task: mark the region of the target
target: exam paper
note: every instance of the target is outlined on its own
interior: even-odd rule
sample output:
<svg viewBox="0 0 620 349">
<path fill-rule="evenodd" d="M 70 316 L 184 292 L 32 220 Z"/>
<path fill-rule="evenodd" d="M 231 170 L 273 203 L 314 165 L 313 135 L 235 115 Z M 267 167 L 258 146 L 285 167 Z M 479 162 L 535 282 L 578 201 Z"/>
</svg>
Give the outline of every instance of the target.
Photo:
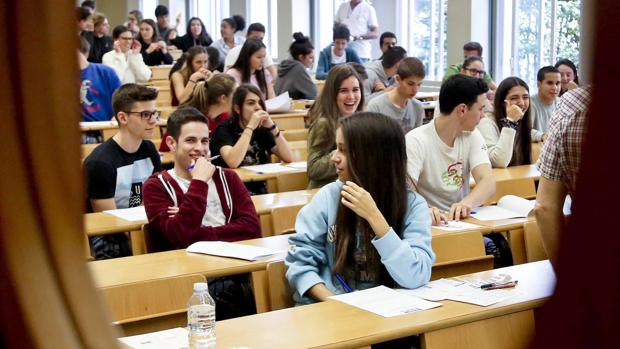
<svg viewBox="0 0 620 349">
<path fill-rule="evenodd" d="M 339 301 L 362 309 L 384 317 L 392 317 L 429 309 L 441 306 L 441 304 L 427 301 L 423 299 L 398 292 L 385 286 L 378 286 L 373 288 L 334 296 L 328 298 Z"/>
<path fill-rule="evenodd" d="M 248 170 L 255 172 L 265 174 L 271 174 L 275 173 L 295 171 L 296 168 L 286 165 L 279 163 L 268 163 L 270 164 L 255 165 L 249 166 L 245 166 L 239 167 Z"/>
<path fill-rule="evenodd" d="M 471 229 L 478 229 L 482 227 L 479 225 L 461 221 L 448 221 L 448 223 L 444 225 L 441 225 L 435 226 L 433 227 L 440 230 L 449 231 L 457 231 Z"/>
<path fill-rule="evenodd" d="M 118 125 L 116 121 L 109 120 L 111 121 L 94 121 L 84 122 L 80 122 L 80 127 L 85 127 L 104 126 L 116 126 Z"/>
<path fill-rule="evenodd" d="M 172 329 L 166 330 L 140 335 L 124 337 L 117 339 L 121 342 L 135 349 L 173 349 L 188 348 L 188 331 L 184 328 L 174 328 Z"/>
<path fill-rule="evenodd" d="M 292 101 L 287 90 L 285 92 L 279 95 L 274 98 L 266 100 L 265 103 L 268 113 L 281 113 L 290 111 L 292 107 Z"/>
<path fill-rule="evenodd" d="M 398 289 L 398 291 L 404 294 L 419 297 L 431 301 L 451 300 L 483 306 L 488 306 L 502 301 L 515 296 L 519 294 L 516 288 L 491 290 L 484 290 L 480 288 L 481 285 L 494 282 L 501 283 L 511 281 L 510 275 L 501 274 L 489 279 L 470 279 L 464 280 L 459 278 L 449 279 L 441 279 L 430 282 L 426 285 L 417 289 Z"/>
<path fill-rule="evenodd" d="M 272 255 L 286 252 L 286 250 L 275 249 L 263 247 L 241 244 L 218 241 L 199 241 L 187 247 L 186 251 L 192 253 L 198 253 L 218 256 L 235 258 L 253 261 Z"/>
<path fill-rule="evenodd" d="M 123 209 L 106 210 L 102 212 L 110 214 L 122 219 L 133 222 L 140 221 L 148 221 L 144 206 L 139 206 L 135 207 Z"/>
<path fill-rule="evenodd" d="M 284 166 L 291 167 L 297 169 L 307 169 L 307 162 L 305 161 L 300 161 L 298 162 L 293 162 L 285 164 Z"/>
</svg>

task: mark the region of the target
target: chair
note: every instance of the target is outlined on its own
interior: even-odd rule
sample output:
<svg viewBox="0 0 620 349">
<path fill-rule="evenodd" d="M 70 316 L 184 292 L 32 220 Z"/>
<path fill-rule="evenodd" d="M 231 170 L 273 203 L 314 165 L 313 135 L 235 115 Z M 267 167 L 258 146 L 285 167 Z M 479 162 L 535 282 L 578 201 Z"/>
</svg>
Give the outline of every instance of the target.
<svg viewBox="0 0 620 349">
<path fill-rule="evenodd" d="M 292 307 L 294 304 L 292 296 L 293 292 L 285 276 L 286 268 L 284 261 L 269 262 L 266 269 L 269 286 L 269 291 L 270 311 Z"/>
<path fill-rule="evenodd" d="M 126 335 L 134 335 L 176 327 L 184 327 L 187 322 L 186 312 L 187 308 L 187 302 L 193 291 L 193 284 L 197 282 L 206 282 L 206 278 L 199 274 L 191 274 L 175 277 L 109 287 L 100 289 L 103 296 L 109 307 L 114 325 L 120 327 Z"/>
<path fill-rule="evenodd" d="M 308 185 L 308 179 L 307 172 L 297 172 L 295 173 L 284 173 L 276 175 L 276 184 L 277 192 L 284 192 L 300 190 L 305 190 Z"/>
<path fill-rule="evenodd" d="M 493 255 L 487 255 L 485 251 L 482 234 L 478 231 L 469 231 L 467 232 L 438 234 L 433 236 L 432 241 L 432 248 L 436 255 L 435 263 L 432 268 L 431 280 L 442 278 L 451 277 L 481 271 L 493 269 Z"/>
<path fill-rule="evenodd" d="M 548 259 L 548 257 L 542 241 L 541 233 L 536 221 L 532 222 L 528 222 L 524 224 L 524 235 L 525 245 L 526 259 L 528 263 L 543 260 Z"/>
<path fill-rule="evenodd" d="M 295 228 L 295 221 L 298 213 L 304 205 L 294 205 L 296 206 L 291 206 L 272 208 L 271 210 L 271 214 L 273 231 L 273 235 L 279 235 L 294 232 Z"/>
<path fill-rule="evenodd" d="M 485 204 L 486 205 L 496 204 L 498 200 L 502 197 L 506 195 L 513 195 L 528 199 L 532 199 L 536 197 L 536 190 L 535 183 L 533 178 L 524 178 L 518 179 L 504 181 L 500 181 L 496 182 L 496 191 L 494 195 L 490 198 L 489 198 Z"/>
</svg>

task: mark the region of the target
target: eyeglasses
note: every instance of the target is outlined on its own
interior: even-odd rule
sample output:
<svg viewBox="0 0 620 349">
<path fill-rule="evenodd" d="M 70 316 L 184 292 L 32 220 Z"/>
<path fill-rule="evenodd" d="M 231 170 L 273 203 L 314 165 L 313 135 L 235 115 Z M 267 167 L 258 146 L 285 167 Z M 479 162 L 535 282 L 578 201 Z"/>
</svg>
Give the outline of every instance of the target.
<svg viewBox="0 0 620 349">
<path fill-rule="evenodd" d="M 135 38 L 132 37 L 119 37 L 120 40 L 131 41 Z"/>
<path fill-rule="evenodd" d="M 484 75 L 486 72 L 484 70 L 480 70 L 473 68 L 464 68 L 464 70 L 469 71 L 475 74 L 480 75 Z"/>
<path fill-rule="evenodd" d="M 160 119 L 160 112 L 159 110 L 156 110 L 152 111 L 141 111 L 139 112 L 125 111 L 126 114 L 136 114 L 140 116 L 142 120 L 150 120 L 153 116 L 158 122 Z"/>
</svg>

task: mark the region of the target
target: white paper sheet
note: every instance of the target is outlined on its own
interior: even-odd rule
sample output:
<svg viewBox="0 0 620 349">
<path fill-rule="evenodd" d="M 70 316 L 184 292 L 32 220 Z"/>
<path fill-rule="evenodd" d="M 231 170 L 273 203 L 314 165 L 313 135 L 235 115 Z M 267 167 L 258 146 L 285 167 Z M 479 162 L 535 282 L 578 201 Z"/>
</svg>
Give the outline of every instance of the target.
<svg viewBox="0 0 620 349">
<path fill-rule="evenodd" d="M 139 206 L 125 209 L 106 210 L 102 212 L 110 214 L 122 219 L 133 222 L 142 221 L 148 221 L 144 206 Z"/>
<path fill-rule="evenodd" d="M 443 225 L 434 226 L 434 228 L 441 230 L 448 231 L 459 231 L 469 229 L 478 229 L 482 227 L 479 225 L 461 221 L 449 221 L 447 224 Z"/>
<path fill-rule="evenodd" d="M 267 107 L 267 112 L 272 113 L 282 113 L 290 111 L 292 108 L 292 100 L 289 95 L 288 91 L 287 91 L 271 99 L 265 101 L 266 109 Z"/>
<path fill-rule="evenodd" d="M 511 277 L 505 274 L 501 274 L 489 279 L 459 279 L 461 278 L 435 280 L 420 288 L 411 290 L 405 289 L 398 289 L 401 293 L 426 299 L 432 301 L 450 300 L 468 303 L 483 306 L 488 306 L 520 294 L 517 288 L 490 290 L 484 290 L 480 288 L 481 285 L 494 282 L 501 283 L 510 281 Z"/>
<path fill-rule="evenodd" d="M 92 121 L 88 122 L 80 122 L 80 127 L 85 127 L 104 126 L 116 126 L 118 125 L 116 121 Z"/>
<path fill-rule="evenodd" d="M 242 166 L 241 168 L 245 169 L 262 174 L 271 174 L 275 173 L 295 171 L 296 168 L 289 166 L 284 165 L 280 163 L 271 163 L 267 164 L 247 166 Z"/>
<path fill-rule="evenodd" d="M 184 328 L 174 328 L 172 329 L 166 330 L 140 335 L 124 337 L 118 339 L 119 341 L 136 349 L 173 349 L 188 348 L 188 331 Z"/>
<path fill-rule="evenodd" d="M 297 169 L 307 169 L 307 162 L 305 161 L 300 161 L 298 162 L 293 162 L 285 164 L 284 166 L 291 167 Z"/>
<path fill-rule="evenodd" d="M 515 218 L 526 218 L 533 211 L 535 204 L 535 200 L 529 200 L 512 195 L 506 195 L 499 199 L 497 205 L 477 207 L 471 214 L 471 216 L 479 220 L 497 220 Z"/>
<path fill-rule="evenodd" d="M 379 286 L 369 289 L 328 297 L 331 299 L 339 301 L 368 311 L 384 317 L 392 317 L 429 309 L 441 306 L 441 304 L 427 301 L 423 299 L 401 293 L 384 286 Z"/>
<path fill-rule="evenodd" d="M 218 241 L 200 241 L 202 242 L 197 242 L 187 247 L 186 251 L 190 253 L 198 253 L 218 256 L 242 259 L 252 261 L 276 254 L 286 252 L 286 250 L 275 249 L 263 247 L 241 244 Z"/>
<path fill-rule="evenodd" d="M 486 206 L 480 207 L 475 210 L 475 213 L 471 213 L 471 216 L 477 219 L 482 221 L 507 219 L 514 218 L 525 218 L 525 216 L 519 214 L 513 211 L 497 206 L 493 205 L 494 206 Z"/>
</svg>

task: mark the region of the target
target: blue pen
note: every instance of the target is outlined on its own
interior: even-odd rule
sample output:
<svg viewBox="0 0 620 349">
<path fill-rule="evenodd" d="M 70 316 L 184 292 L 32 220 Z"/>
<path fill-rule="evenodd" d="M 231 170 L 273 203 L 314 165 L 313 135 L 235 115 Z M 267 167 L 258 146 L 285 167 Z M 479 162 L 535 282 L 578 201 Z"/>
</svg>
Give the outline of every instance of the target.
<svg viewBox="0 0 620 349">
<path fill-rule="evenodd" d="M 350 286 L 348 285 L 344 279 L 343 277 L 338 274 L 335 275 L 338 280 L 342 285 L 344 288 L 346 292 L 352 292 L 352 290 Z"/>
<path fill-rule="evenodd" d="M 191 165 L 186 167 L 186 169 L 191 171 L 195 166 L 195 163 Z M 210 161 L 211 161 L 220 157 L 220 155 L 215 155 L 217 156 L 214 156 L 208 159 Z"/>
</svg>

